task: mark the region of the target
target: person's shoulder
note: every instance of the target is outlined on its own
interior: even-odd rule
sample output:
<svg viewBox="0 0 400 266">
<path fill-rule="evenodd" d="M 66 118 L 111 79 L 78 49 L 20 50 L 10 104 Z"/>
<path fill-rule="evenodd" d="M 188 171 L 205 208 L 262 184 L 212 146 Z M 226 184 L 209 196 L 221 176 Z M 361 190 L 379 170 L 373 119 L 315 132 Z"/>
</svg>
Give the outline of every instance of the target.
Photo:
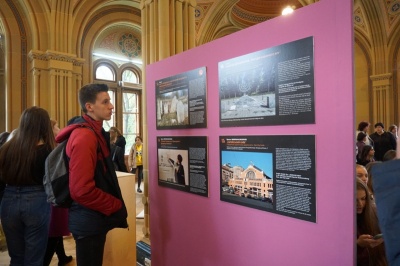
<svg viewBox="0 0 400 266">
<path fill-rule="evenodd" d="M 93 130 L 89 128 L 85 127 L 78 127 L 71 132 L 70 139 L 72 139 L 74 143 L 79 142 L 80 144 L 80 142 L 84 143 L 97 142 L 96 136 Z"/>
</svg>

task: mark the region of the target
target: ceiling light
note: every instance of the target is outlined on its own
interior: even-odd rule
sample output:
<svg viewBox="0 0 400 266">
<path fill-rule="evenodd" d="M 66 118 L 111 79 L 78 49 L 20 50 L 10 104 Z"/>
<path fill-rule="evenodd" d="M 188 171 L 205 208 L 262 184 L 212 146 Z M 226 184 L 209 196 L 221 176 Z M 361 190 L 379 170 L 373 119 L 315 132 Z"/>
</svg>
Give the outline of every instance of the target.
<svg viewBox="0 0 400 266">
<path fill-rule="evenodd" d="M 292 8 L 294 7 L 288 6 L 284 8 L 282 12 L 282 15 L 287 15 L 293 13 L 294 9 Z"/>
</svg>

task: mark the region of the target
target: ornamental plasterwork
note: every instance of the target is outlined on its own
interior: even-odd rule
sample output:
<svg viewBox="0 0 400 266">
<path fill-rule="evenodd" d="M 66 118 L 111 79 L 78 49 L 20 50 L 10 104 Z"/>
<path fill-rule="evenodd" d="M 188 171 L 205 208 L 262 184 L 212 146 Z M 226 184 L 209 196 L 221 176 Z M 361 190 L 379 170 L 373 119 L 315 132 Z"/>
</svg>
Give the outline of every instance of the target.
<svg viewBox="0 0 400 266">
<path fill-rule="evenodd" d="M 113 51 L 113 52 L 117 52 L 117 50 L 115 44 L 115 43 L 117 39 L 117 33 L 114 33 L 110 34 L 103 39 L 99 46 L 99 48 L 102 48 Z"/>
<path fill-rule="evenodd" d="M 373 81 L 377 81 L 388 80 L 392 78 L 392 74 L 391 73 L 387 73 L 387 74 L 374 75 L 370 76 L 371 80 Z"/>
<path fill-rule="evenodd" d="M 113 54 L 123 56 L 129 58 L 141 58 L 141 42 L 138 36 L 130 31 L 128 32 L 124 31 L 124 32 L 118 31 L 120 32 L 112 32 L 103 38 L 100 43 L 95 50 L 97 52 Z"/>
<path fill-rule="evenodd" d="M 53 60 L 72 63 L 75 65 L 82 65 L 84 61 L 85 60 L 76 57 L 75 55 L 52 51 L 49 50 L 45 52 L 40 51 L 36 50 L 31 50 L 28 55 L 29 60 L 32 62 L 33 60 L 37 60 L 46 61 Z"/>
<path fill-rule="evenodd" d="M 141 44 L 138 38 L 134 35 L 130 33 L 127 33 L 122 35 L 119 39 L 118 44 L 121 52 L 126 56 L 130 58 L 136 58 L 141 56 Z"/>
<path fill-rule="evenodd" d="M 368 32 L 367 25 L 366 25 L 364 17 L 365 17 L 360 6 L 356 7 L 355 7 L 353 14 L 354 24 L 354 26 L 358 28 L 366 34 L 364 35 L 368 35 Z"/>
<path fill-rule="evenodd" d="M 195 29 L 197 33 L 199 29 L 206 16 L 206 15 L 210 9 L 210 8 L 212 5 L 212 3 L 198 3 L 195 9 Z"/>
<path fill-rule="evenodd" d="M 388 28 L 387 30 L 389 33 L 389 29 L 393 27 L 393 26 L 397 24 L 396 22 L 399 22 L 400 18 L 400 0 L 386 0 L 385 2 L 385 6 L 388 24 Z"/>
</svg>

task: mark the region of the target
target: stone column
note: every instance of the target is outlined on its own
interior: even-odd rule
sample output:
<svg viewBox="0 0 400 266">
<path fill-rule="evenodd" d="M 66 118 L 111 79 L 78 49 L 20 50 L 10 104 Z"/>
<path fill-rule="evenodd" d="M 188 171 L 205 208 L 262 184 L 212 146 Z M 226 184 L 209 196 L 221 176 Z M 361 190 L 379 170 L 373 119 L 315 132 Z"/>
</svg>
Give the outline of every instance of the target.
<svg viewBox="0 0 400 266">
<path fill-rule="evenodd" d="M 141 0 L 142 45 L 143 73 L 143 80 L 146 80 L 145 66 L 173 55 L 195 47 L 195 14 L 196 0 Z M 144 141 L 143 146 L 145 156 L 143 173 L 144 181 L 144 188 L 142 201 L 144 205 L 144 227 L 142 230 L 145 236 L 150 238 L 150 223 L 149 208 L 150 210 L 149 195 L 148 176 L 151 174 L 152 178 L 158 178 L 157 173 L 150 173 L 148 169 L 148 132 L 147 113 L 145 108 L 143 108 L 142 116 Z M 146 106 L 147 99 L 146 92 L 146 84 L 144 81 L 143 88 L 142 106 Z"/>
<path fill-rule="evenodd" d="M 373 106 L 372 104 L 373 112 L 373 119 L 372 123 L 382 122 L 385 125 L 386 129 L 394 122 L 394 115 L 393 104 L 393 100 L 392 81 L 392 73 L 387 73 L 385 74 L 373 75 L 370 77 L 372 82 L 372 98 Z"/>
<path fill-rule="evenodd" d="M 51 117 L 58 120 L 60 127 L 64 127 L 69 119 L 74 116 L 80 114 L 80 109 L 77 103 L 77 92 L 81 85 L 82 66 L 83 60 L 75 57 L 75 55 L 52 51 L 45 52 L 32 50 L 29 55 L 31 66 L 30 70 L 32 85 L 28 92 L 28 99 L 31 99 L 30 105 L 37 105 L 46 109 L 49 113 Z"/>
</svg>

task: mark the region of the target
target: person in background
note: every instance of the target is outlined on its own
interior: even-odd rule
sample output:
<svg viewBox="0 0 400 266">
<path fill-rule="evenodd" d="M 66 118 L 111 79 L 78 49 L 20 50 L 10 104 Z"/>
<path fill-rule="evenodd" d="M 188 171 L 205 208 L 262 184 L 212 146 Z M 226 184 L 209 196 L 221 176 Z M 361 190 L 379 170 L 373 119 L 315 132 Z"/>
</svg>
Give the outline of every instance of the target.
<svg viewBox="0 0 400 266">
<path fill-rule="evenodd" d="M 112 160 L 114 164 L 115 170 L 118 171 L 124 172 L 128 172 L 125 164 L 124 155 L 124 151 L 121 147 L 117 146 L 114 142 L 114 144 L 110 144 L 110 149 Z"/>
<path fill-rule="evenodd" d="M 384 127 L 383 123 L 379 122 L 375 124 L 375 133 L 371 134 L 370 138 L 373 140 L 374 144 L 373 146 L 375 150 L 375 159 L 382 162 L 384 154 L 389 150 L 396 150 L 396 141 L 393 135 L 393 134 L 384 131 Z"/>
<path fill-rule="evenodd" d="M 365 166 L 357 164 L 356 165 L 356 178 L 360 179 L 360 180 L 366 184 L 368 183 L 368 173 L 365 167 Z"/>
<path fill-rule="evenodd" d="M 50 205 L 47 201 L 47 196 L 43 184 L 43 178 L 45 171 L 45 161 L 50 152 L 54 149 L 55 145 L 54 137 L 49 115 L 47 111 L 39 107 L 33 106 L 23 111 L 16 134 L 0 148 L 0 179 L 7 185 L 5 189 L 1 207 L 1 221 L 6 238 L 10 259 L 10 265 L 34 265 L 39 266 L 43 265 L 43 260 L 45 253 L 49 228 L 50 216 Z"/>
<path fill-rule="evenodd" d="M 178 184 L 185 185 L 185 175 L 184 168 L 182 164 L 183 157 L 182 159 L 182 157 L 179 153 L 177 156 L 177 159 L 175 171 L 176 181 Z"/>
<path fill-rule="evenodd" d="M 367 136 L 367 140 L 366 138 L 365 144 L 374 146 L 373 145 L 373 142 L 369 136 L 368 135 L 368 130 L 370 126 L 370 123 L 365 121 L 363 121 L 359 123 L 356 133 L 356 139 L 358 135 L 361 132 L 365 133 Z"/>
<path fill-rule="evenodd" d="M 128 159 L 128 163 L 132 173 L 133 173 L 134 171 L 138 181 L 137 192 L 142 194 L 142 190 L 140 188 L 141 183 L 143 179 L 143 148 L 142 139 L 139 135 L 135 138 L 135 142 L 131 147 Z"/>
<path fill-rule="evenodd" d="M 7 141 L 8 137 L 11 134 L 8 132 L 2 132 L 0 135 L 0 149 L 2 145 Z M 1 205 L 2 196 L 3 198 L 4 190 L 6 185 L 0 180 L 0 203 Z"/>
<path fill-rule="evenodd" d="M 363 148 L 366 144 L 365 143 L 367 139 L 367 135 L 363 132 L 359 132 L 357 136 L 357 140 L 356 144 L 357 148 L 356 160 L 359 161 Z"/>
<path fill-rule="evenodd" d="M 395 159 L 396 157 L 396 150 L 388 150 L 384 155 L 382 160 L 383 162 Z"/>
<path fill-rule="evenodd" d="M 398 138 L 398 130 L 397 126 L 393 124 L 393 125 L 390 126 L 388 130 L 389 130 L 390 134 L 391 132 L 397 141 Z"/>
<path fill-rule="evenodd" d="M 69 236 L 70 234 L 68 227 L 68 208 L 63 208 L 55 207 L 51 206 L 51 210 L 50 225 L 47 246 L 43 265 L 46 266 L 50 265 L 52 259 L 55 252 L 57 255 L 58 261 L 58 265 L 61 266 L 65 265 L 72 261 L 73 257 L 71 256 L 67 256 L 65 252 L 63 240 L 63 236 Z M 60 129 L 56 120 L 51 119 L 51 123 L 53 131 L 55 137 L 59 134 Z"/>
<path fill-rule="evenodd" d="M 126 140 L 124 136 L 122 134 L 120 130 L 116 127 L 111 127 L 109 131 L 110 134 L 110 138 L 111 144 L 115 144 L 117 146 L 121 147 L 123 151 L 124 155 L 125 154 Z"/>
<path fill-rule="evenodd" d="M 357 226 L 356 236 L 357 252 L 357 266 L 383 266 L 388 265 L 386 259 L 383 241 L 385 236 L 380 238 L 374 239 L 375 236 L 381 233 L 378 223 L 378 219 L 376 213 L 375 205 L 372 203 L 367 186 L 363 181 L 357 178 L 356 181 L 356 204 Z"/>
<path fill-rule="evenodd" d="M 361 165 L 366 166 L 368 163 L 373 162 L 375 161 L 374 156 L 375 152 L 373 147 L 370 145 L 365 145 L 362 150 L 360 154 L 360 150 L 359 153 L 359 155 L 357 163 Z"/>
<path fill-rule="evenodd" d="M 73 235 L 76 245 L 76 257 L 77 265 L 101 266 L 103 262 L 104 249 L 107 233 L 114 228 L 127 228 L 127 211 L 122 196 L 113 164 L 111 160 L 109 145 L 110 141 L 109 136 L 103 129 L 103 121 L 111 119 L 113 107 L 108 93 L 109 87 L 105 84 L 87 84 L 80 89 L 78 95 L 79 102 L 84 115 L 73 120 L 71 124 L 61 130 L 56 138 L 58 144 L 68 139 L 66 147 L 66 154 L 69 159 L 69 182 L 70 194 L 73 201 L 69 211 L 69 230 Z"/>
</svg>

